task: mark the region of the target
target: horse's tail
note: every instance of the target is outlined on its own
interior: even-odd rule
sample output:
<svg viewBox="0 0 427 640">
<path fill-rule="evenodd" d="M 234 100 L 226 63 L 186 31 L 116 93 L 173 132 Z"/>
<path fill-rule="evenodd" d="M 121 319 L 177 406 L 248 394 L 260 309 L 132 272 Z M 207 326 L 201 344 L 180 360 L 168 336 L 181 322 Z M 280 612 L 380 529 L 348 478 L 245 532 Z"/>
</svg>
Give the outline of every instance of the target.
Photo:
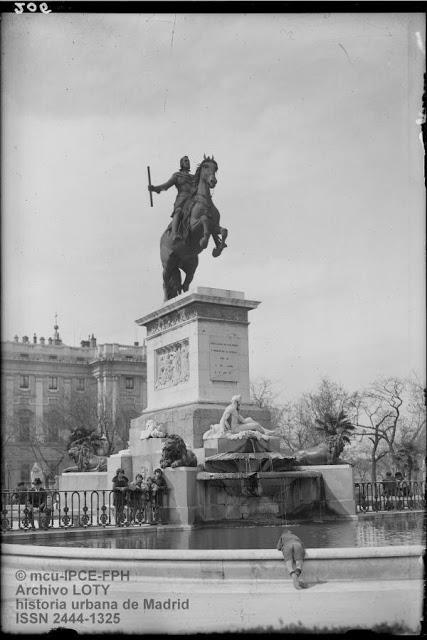
<svg viewBox="0 0 427 640">
<path fill-rule="evenodd" d="M 172 251 L 171 223 L 163 233 L 160 240 L 160 254 L 162 265 L 164 268 L 169 261 Z"/>
</svg>

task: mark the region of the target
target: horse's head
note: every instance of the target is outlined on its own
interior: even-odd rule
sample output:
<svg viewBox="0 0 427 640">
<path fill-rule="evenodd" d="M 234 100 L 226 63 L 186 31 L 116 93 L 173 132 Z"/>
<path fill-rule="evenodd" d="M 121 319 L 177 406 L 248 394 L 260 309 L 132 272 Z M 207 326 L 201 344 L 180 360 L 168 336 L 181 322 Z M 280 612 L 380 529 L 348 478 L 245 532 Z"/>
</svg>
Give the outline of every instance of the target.
<svg viewBox="0 0 427 640">
<path fill-rule="evenodd" d="M 200 180 L 204 180 L 210 188 L 214 188 L 217 184 L 216 173 L 218 169 L 218 166 L 212 155 L 212 158 L 204 156 L 204 158 L 198 167 L 195 176 L 196 184 L 198 184 Z"/>
</svg>

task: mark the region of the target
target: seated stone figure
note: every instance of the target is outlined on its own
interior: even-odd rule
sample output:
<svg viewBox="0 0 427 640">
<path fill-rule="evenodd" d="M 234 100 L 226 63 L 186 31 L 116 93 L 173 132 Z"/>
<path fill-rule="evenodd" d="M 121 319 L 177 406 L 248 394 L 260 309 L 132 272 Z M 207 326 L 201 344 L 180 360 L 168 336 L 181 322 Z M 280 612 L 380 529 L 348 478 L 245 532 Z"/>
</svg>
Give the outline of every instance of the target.
<svg viewBox="0 0 427 640">
<path fill-rule="evenodd" d="M 239 412 L 241 404 L 241 395 L 232 396 L 231 404 L 227 406 L 219 423 L 211 426 L 209 430 L 203 434 L 203 440 L 214 438 L 225 437 L 230 439 L 234 439 L 253 436 L 267 440 L 272 436 L 276 434 L 276 430 L 268 430 L 264 428 L 250 417 L 244 418 Z"/>
<path fill-rule="evenodd" d="M 167 435 L 161 431 L 155 421 L 150 419 L 145 422 L 145 429 L 141 431 L 140 435 L 140 439 L 157 438 L 163 438 Z"/>
</svg>

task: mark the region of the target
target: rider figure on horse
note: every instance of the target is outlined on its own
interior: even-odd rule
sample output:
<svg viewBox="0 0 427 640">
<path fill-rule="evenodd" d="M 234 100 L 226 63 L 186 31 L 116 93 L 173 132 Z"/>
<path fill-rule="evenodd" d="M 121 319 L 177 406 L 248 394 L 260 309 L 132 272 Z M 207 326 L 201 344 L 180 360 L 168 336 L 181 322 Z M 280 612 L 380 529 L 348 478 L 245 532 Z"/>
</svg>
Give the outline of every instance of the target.
<svg viewBox="0 0 427 640">
<path fill-rule="evenodd" d="M 148 187 L 149 191 L 155 191 L 157 194 L 164 190 L 168 190 L 170 187 L 175 186 L 178 192 L 174 205 L 173 211 L 171 215 L 172 219 L 172 233 L 174 238 L 178 239 L 182 239 L 182 235 L 180 232 L 180 226 L 182 219 L 183 206 L 188 197 L 193 194 L 195 185 L 194 180 L 194 176 L 190 172 L 190 161 L 187 155 L 180 159 L 180 170 L 174 173 L 168 181 L 158 186 L 150 185 Z"/>
</svg>

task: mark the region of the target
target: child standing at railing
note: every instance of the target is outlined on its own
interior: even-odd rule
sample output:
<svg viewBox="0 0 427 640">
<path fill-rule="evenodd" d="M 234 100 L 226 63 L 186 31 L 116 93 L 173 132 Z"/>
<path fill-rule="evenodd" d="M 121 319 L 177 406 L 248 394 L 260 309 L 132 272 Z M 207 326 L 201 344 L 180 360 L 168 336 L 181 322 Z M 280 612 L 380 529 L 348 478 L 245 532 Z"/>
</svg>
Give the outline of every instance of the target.
<svg viewBox="0 0 427 640">
<path fill-rule="evenodd" d="M 128 479 L 125 475 L 123 469 L 117 468 L 116 474 L 112 480 L 113 488 L 113 503 L 115 507 L 116 511 L 116 525 L 123 526 L 124 516 L 124 509 L 126 502 L 126 493 L 128 485 Z"/>
<path fill-rule="evenodd" d="M 167 484 L 161 469 L 159 468 L 154 470 L 154 475 L 148 478 L 147 481 L 150 499 L 151 513 L 151 523 L 153 524 L 162 520 L 162 512 L 163 496 L 168 490 Z"/>
<path fill-rule="evenodd" d="M 399 497 L 407 497 L 409 494 L 409 486 L 407 480 L 402 476 L 404 475 L 400 472 L 396 472 L 395 475 L 395 479 L 397 487 L 397 493 Z"/>
<path fill-rule="evenodd" d="M 142 474 L 137 474 L 134 482 L 129 483 L 128 491 L 130 512 L 130 518 L 131 522 L 139 522 L 146 521 L 146 506 L 148 495 L 148 486 L 144 479 Z"/>
</svg>

